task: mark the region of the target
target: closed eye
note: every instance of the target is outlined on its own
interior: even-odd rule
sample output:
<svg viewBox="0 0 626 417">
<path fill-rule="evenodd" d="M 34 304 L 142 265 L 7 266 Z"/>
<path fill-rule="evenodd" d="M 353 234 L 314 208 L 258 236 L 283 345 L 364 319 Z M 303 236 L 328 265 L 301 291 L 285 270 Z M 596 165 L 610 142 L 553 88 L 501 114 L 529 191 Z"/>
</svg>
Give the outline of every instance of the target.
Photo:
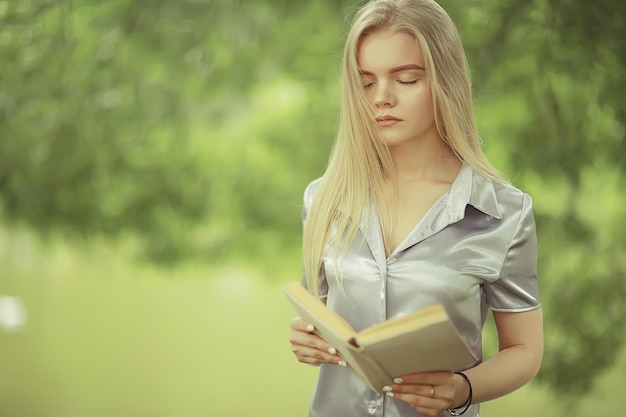
<svg viewBox="0 0 626 417">
<path fill-rule="evenodd" d="M 410 85 L 414 84 L 419 80 L 415 79 L 417 80 L 407 81 L 398 80 L 399 83 L 403 85 Z"/>
</svg>

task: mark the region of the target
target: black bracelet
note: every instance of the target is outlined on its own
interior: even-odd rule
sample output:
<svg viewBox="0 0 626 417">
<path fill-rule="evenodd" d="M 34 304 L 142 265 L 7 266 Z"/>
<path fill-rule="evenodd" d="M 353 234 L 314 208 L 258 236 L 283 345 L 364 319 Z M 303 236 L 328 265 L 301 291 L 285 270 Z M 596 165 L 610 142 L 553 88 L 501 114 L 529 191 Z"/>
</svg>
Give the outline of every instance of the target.
<svg viewBox="0 0 626 417">
<path fill-rule="evenodd" d="M 448 412 L 453 416 L 459 416 L 465 413 L 469 408 L 471 404 L 473 396 L 473 392 L 471 383 L 468 377 L 464 373 L 460 372 L 454 372 L 455 374 L 459 375 L 464 378 L 468 385 L 469 389 L 469 394 L 467 400 L 460 406 L 455 409 L 458 409 L 463 408 L 463 410 L 459 412 L 452 409 L 448 409 Z"/>
</svg>

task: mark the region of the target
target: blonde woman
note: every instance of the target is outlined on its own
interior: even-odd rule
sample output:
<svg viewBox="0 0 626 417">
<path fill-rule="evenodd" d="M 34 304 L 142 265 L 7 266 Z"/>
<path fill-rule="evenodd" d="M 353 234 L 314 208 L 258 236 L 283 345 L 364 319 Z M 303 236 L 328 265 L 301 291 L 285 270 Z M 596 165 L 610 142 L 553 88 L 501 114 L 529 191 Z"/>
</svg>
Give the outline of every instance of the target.
<svg viewBox="0 0 626 417">
<path fill-rule="evenodd" d="M 466 59 L 455 26 L 443 9 L 432 0 L 376 0 L 365 5 L 357 14 L 347 38 L 344 55 L 341 125 L 324 177 L 312 182 L 305 191 L 303 250 L 306 285 L 358 330 L 438 302 L 443 304 L 476 357 L 481 358 L 481 332 L 487 311 L 491 309 L 497 326 L 499 353 L 461 372 L 438 372 L 398 375 L 394 384 L 384 388 L 385 396 L 370 389 L 350 373 L 335 348 L 313 333 L 312 325 L 299 318 L 292 319 L 290 337 L 293 352 L 300 362 L 321 366 L 309 416 L 315 417 L 479 415 L 478 404 L 510 393 L 533 379 L 539 368 L 543 350 L 542 318 L 536 276 L 536 237 L 530 197 L 506 182 L 484 157 L 474 123 L 471 90 Z"/>
</svg>

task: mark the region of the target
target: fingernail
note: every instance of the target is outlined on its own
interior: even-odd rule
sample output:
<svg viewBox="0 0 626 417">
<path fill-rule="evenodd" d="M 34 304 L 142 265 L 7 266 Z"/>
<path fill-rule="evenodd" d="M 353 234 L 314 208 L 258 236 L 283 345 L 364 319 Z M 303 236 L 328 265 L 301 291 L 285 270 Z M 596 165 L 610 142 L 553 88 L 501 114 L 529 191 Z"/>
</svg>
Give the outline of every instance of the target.
<svg viewBox="0 0 626 417">
<path fill-rule="evenodd" d="M 403 382 L 402 378 L 395 378 L 394 377 L 393 382 L 397 384 L 401 384 Z"/>
<path fill-rule="evenodd" d="M 386 392 L 391 392 L 392 390 L 391 386 L 383 386 L 383 391 Z"/>
<path fill-rule="evenodd" d="M 341 359 L 338 363 L 338 365 L 343 367 L 346 368 L 347 366 L 346 362 L 342 360 Z"/>
<path fill-rule="evenodd" d="M 335 348 L 334 347 L 330 347 L 328 350 L 329 353 L 333 355 L 335 355 L 337 352 Z"/>
<path fill-rule="evenodd" d="M 392 392 L 387 392 L 384 394 L 388 397 L 392 397 L 392 398 L 394 397 L 394 393 Z"/>
<path fill-rule="evenodd" d="M 308 326 L 307 324 L 306 330 L 309 332 L 313 332 L 315 329 L 313 325 L 309 324 Z"/>
</svg>

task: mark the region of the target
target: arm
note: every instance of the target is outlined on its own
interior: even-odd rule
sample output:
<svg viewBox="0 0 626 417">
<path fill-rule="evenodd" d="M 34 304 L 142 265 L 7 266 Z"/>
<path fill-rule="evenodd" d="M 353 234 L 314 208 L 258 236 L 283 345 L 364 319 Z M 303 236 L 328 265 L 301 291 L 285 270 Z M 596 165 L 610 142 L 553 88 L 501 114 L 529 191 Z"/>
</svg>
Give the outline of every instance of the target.
<svg viewBox="0 0 626 417">
<path fill-rule="evenodd" d="M 499 352 L 495 355 L 476 367 L 465 372 L 473 386 L 475 403 L 494 399 L 512 392 L 529 382 L 538 372 L 543 354 L 543 336 L 542 309 L 538 309 L 521 313 L 514 313 L 494 312 L 494 318 L 498 334 Z M 461 404 L 466 397 L 456 399 L 455 405 Z M 467 387 L 463 391 L 467 392 Z"/>
<path fill-rule="evenodd" d="M 537 282 L 537 242 L 531 197 L 527 195 L 523 195 L 519 217 L 503 263 L 499 279 L 493 283 L 484 287 L 488 303 L 494 311 L 493 315 L 498 335 L 499 352 L 477 367 L 466 372 L 474 387 L 474 402 L 481 402 L 493 399 L 509 393 L 530 381 L 538 372 L 543 353 L 543 335 L 542 312 L 540 308 L 523 312 L 502 312 L 510 308 L 539 305 Z M 460 404 L 455 397 L 454 405 Z M 511 304 L 510 299 L 515 299 L 515 303 Z"/>
</svg>

